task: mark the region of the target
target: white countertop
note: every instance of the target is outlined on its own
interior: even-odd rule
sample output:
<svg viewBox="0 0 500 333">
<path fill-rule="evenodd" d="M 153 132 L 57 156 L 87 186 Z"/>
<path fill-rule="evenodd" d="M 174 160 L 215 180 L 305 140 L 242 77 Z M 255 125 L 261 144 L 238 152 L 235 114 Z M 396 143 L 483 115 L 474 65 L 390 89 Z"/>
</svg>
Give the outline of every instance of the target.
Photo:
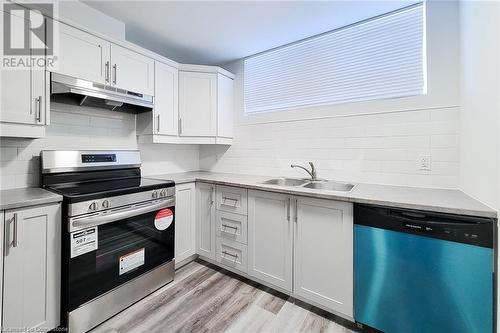
<svg viewBox="0 0 500 333">
<path fill-rule="evenodd" d="M 358 183 L 351 192 L 338 192 L 297 187 L 262 184 L 263 181 L 277 177 L 220 173 L 195 171 L 191 172 L 145 176 L 149 178 L 173 180 L 178 184 L 197 181 L 224 185 L 244 187 L 252 189 L 263 190 L 305 196 L 377 205 L 437 212 L 493 218 L 497 218 L 497 212 L 489 207 L 474 199 L 459 190 L 451 189 L 418 188 L 414 187 L 383 185 Z"/>
<path fill-rule="evenodd" d="M 62 201 L 63 197 L 55 193 L 45 190 L 41 188 L 19 188 L 17 189 L 0 190 L 0 210 L 5 210 L 31 206 L 48 204 Z"/>
</svg>

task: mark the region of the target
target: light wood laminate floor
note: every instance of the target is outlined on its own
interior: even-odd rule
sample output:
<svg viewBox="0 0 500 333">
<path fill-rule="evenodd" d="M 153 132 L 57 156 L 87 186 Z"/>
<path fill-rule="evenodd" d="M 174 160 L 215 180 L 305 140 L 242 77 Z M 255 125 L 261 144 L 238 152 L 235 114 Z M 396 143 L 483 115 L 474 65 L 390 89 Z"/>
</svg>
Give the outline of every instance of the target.
<svg viewBox="0 0 500 333">
<path fill-rule="evenodd" d="M 156 332 L 279 332 L 316 332 L 349 333 L 353 331 L 335 322 L 341 322 L 352 327 L 348 322 L 304 303 L 215 266 L 202 261 L 194 261 L 178 270 L 174 281 L 118 314 L 90 332 L 95 333 Z"/>
</svg>

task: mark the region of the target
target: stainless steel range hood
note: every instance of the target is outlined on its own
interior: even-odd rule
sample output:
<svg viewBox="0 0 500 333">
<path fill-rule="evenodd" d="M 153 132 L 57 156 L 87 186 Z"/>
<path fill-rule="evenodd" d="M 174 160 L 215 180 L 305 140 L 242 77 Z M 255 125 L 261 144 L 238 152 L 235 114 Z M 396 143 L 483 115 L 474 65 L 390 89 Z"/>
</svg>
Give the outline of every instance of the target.
<svg viewBox="0 0 500 333">
<path fill-rule="evenodd" d="M 84 80 L 71 77 L 56 73 L 51 73 L 51 101 L 61 103 L 109 109 L 110 110 L 138 113 L 150 111 L 153 107 L 153 96 L 146 95 Z"/>
</svg>

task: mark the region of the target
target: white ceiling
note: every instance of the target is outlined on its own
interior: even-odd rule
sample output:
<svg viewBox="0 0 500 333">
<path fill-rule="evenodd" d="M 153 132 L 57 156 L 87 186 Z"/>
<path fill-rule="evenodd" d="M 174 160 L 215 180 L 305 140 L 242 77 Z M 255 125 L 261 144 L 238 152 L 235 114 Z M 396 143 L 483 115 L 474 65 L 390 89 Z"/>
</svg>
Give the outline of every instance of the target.
<svg viewBox="0 0 500 333">
<path fill-rule="evenodd" d="M 417 1 L 403 0 L 382 1 L 378 0 L 352 1 L 99 1 L 87 1 L 83 2 L 125 23 L 126 27 L 126 35 L 128 40 L 179 62 L 203 64 L 222 64 L 324 32 L 403 7 Z"/>
</svg>

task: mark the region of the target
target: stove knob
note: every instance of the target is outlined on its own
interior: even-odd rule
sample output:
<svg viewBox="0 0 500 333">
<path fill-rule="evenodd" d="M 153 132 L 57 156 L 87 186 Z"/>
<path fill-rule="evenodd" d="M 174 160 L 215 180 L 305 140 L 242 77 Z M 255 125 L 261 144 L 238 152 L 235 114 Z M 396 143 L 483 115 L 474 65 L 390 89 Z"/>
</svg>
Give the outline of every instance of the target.
<svg viewBox="0 0 500 333">
<path fill-rule="evenodd" d="M 104 200 L 102 203 L 102 207 L 106 209 L 109 208 L 110 205 L 108 200 Z"/>
<path fill-rule="evenodd" d="M 98 203 L 96 202 L 92 202 L 89 207 L 89 210 L 92 211 L 96 211 L 98 208 Z"/>
<path fill-rule="evenodd" d="M 167 195 L 167 190 L 166 189 L 162 189 L 160 193 L 161 198 L 162 197 L 166 197 Z"/>
<path fill-rule="evenodd" d="M 152 194 L 152 198 L 154 199 L 158 198 L 158 192 L 157 191 L 153 191 Z"/>
</svg>

